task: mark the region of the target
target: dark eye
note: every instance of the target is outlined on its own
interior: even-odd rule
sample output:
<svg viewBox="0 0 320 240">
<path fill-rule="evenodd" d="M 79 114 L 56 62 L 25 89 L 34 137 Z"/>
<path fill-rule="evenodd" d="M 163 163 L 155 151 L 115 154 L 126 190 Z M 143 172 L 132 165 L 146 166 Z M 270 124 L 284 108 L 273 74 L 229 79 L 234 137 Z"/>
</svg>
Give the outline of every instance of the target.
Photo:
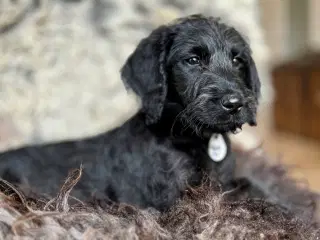
<svg viewBox="0 0 320 240">
<path fill-rule="evenodd" d="M 232 60 L 234 66 L 238 67 L 242 67 L 244 63 L 243 59 L 242 59 L 239 57 L 234 57 Z"/>
<path fill-rule="evenodd" d="M 188 59 L 187 58 L 187 62 L 191 65 L 198 65 L 200 62 L 200 58 L 198 57 L 192 57 Z"/>
</svg>

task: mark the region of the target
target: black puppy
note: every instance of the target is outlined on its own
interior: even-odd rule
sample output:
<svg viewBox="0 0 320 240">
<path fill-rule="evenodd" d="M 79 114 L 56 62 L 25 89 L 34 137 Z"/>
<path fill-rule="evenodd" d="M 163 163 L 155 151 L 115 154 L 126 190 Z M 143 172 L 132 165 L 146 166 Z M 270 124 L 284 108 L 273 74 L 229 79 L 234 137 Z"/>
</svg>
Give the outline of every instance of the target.
<svg viewBox="0 0 320 240">
<path fill-rule="evenodd" d="M 255 125 L 255 118 L 260 92 L 260 84 L 255 64 L 251 56 L 249 45 L 235 29 L 222 23 L 218 19 L 205 17 L 200 15 L 193 15 L 175 21 L 171 24 L 157 28 L 146 38 L 142 40 L 127 61 L 120 72 L 125 85 L 141 97 L 142 103 L 141 111 L 118 128 L 98 136 L 81 140 L 27 147 L 6 152 L 0 155 L 0 173 L 3 178 L 13 183 L 24 186 L 29 185 L 35 192 L 55 195 L 70 169 L 83 166 L 83 175 L 73 192 L 74 197 L 86 200 L 93 196 L 97 198 L 109 198 L 114 201 L 130 203 L 143 207 L 153 207 L 162 210 L 172 205 L 187 186 L 199 184 L 204 174 L 221 183 L 222 187 L 226 187 L 233 178 L 234 162 L 227 134 L 239 130 L 244 123 Z"/>
</svg>

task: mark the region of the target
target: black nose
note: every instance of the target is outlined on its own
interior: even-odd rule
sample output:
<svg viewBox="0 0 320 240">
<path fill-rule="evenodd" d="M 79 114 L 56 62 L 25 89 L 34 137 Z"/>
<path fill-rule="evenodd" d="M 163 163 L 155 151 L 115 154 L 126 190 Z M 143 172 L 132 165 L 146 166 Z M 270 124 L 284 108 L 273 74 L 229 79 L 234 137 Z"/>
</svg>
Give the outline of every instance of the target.
<svg viewBox="0 0 320 240">
<path fill-rule="evenodd" d="M 224 109 L 229 113 L 234 114 L 240 111 L 243 106 L 243 102 L 241 97 L 237 95 L 226 95 L 228 96 L 224 96 L 221 100 L 221 104 Z"/>
</svg>

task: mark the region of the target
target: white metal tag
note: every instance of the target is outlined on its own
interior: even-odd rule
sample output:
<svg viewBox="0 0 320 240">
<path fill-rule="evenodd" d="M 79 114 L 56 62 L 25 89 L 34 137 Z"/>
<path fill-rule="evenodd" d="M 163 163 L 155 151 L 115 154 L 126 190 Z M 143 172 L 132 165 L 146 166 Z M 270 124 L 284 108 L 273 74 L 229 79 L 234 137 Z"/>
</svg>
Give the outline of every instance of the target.
<svg viewBox="0 0 320 240">
<path fill-rule="evenodd" d="M 208 144 L 208 154 L 213 161 L 218 162 L 222 161 L 225 158 L 227 154 L 227 145 L 222 135 L 220 134 L 212 134 Z"/>
</svg>

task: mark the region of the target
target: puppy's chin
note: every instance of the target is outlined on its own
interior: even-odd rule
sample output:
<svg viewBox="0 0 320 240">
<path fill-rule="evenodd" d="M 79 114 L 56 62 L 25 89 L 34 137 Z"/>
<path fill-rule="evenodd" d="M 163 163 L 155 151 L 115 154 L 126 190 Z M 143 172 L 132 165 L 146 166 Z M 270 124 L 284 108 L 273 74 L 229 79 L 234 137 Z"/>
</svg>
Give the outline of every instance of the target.
<svg viewBox="0 0 320 240">
<path fill-rule="evenodd" d="M 244 124 L 245 123 L 231 122 L 229 123 L 221 124 L 217 124 L 213 125 L 210 129 L 213 134 L 214 133 L 226 133 L 230 132 L 234 134 L 241 132 L 242 128 L 242 127 Z M 205 131 L 208 131 L 209 129 L 208 130 Z"/>
<path fill-rule="evenodd" d="M 203 123 L 205 124 L 199 124 L 195 125 L 191 124 L 189 126 L 193 131 L 195 133 L 200 137 L 203 138 L 210 138 L 212 134 L 217 133 L 221 134 L 230 133 L 236 134 L 240 132 L 241 132 L 243 124 L 245 123 L 243 123 L 229 122 L 231 123 L 219 124 L 209 124 Z"/>
<path fill-rule="evenodd" d="M 212 135 L 214 133 L 221 133 L 219 134 L 229 133 L 236 134 L 242 131 L 242 129 L 243 125 L 247 124 L 251 126 L 255 126 L 257 125 L 256 121 L 255 114 L 250 115 L 252 116 L 247 116 L 242 118 L 232 117 L 228 118 L 228 120 L 226 121 L 217 120 L 208 122 L 201 125 L 201 129 L 196 129 L 196 132 L 203 137 L 208 137 Z M 198 127 L 197 125 L 196 128 Z"/>
</svg>

